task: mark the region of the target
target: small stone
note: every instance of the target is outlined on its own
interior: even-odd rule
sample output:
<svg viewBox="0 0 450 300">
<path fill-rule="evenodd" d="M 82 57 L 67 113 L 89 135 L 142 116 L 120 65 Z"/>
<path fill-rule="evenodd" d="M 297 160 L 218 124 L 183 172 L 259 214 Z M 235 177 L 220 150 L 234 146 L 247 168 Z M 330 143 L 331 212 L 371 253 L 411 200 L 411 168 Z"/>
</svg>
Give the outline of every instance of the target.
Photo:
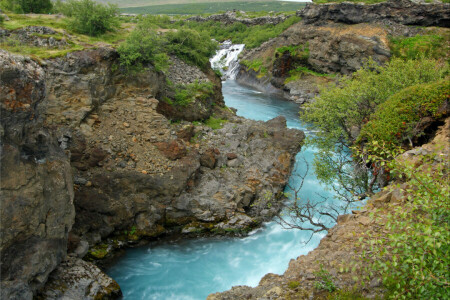
<svg viewBox="0 0 450 300">
<path fill-rule="evenodd" d="M 143 174 L 147 174 L 149 173 L 145 170 L 142 170 L 141 173 Z"/>
<path fill-rule="evenodd" d="M 130 126 L 130 124 L 126 122 L 124 122 L 123 125 L 124 127 L 129 128 Z"/>
<path fill-rule="evenodd" d="M 87 187 L 88 187 L 92 186 L 92 182 L 91 181 L 87 181 L 85 185 Z"/>
</svg>

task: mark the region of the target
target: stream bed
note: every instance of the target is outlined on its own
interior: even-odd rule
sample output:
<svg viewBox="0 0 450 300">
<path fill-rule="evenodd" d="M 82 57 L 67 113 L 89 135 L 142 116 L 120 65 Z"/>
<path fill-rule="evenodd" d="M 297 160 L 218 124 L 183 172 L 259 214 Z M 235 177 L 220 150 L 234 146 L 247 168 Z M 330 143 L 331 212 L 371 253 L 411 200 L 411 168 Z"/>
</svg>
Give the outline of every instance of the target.
<svg viewBox="0 0 450 300">
<path fill-rule="evenodd" d="M 256 286 L 262 277 L 268 273 L 282 274 L 287 268 L 290 260 L 300 255 L 305 254 L 317 247 L 323 235 L 315 235 L 308 244 L 304 243 L 311 237 L 309 232 L 284 229 L 275 222 L 270 222 L 243 238 L 235 238 L 223 237 L 182 240 L 152 243 L 146 246 L 127 250 L 125 255 L 106 271 L 121 287 L 124 295 L 123 299 L 155 299 L 162 300 L 205 299 L 211 293 L 227 290 L 236 285 Z M 237 114 L 249 119 L 266 121 L 281 115 L 286 116 L 288 127 L 304 130 L 306 135 L 312 134 L 305 124 L 301 123 L 298 117 L 298 104 L 272 97 L 239 85 L 233 79 L 223 83 L 223 92 L 226 105 L 237 109 Z M 317 193 L 326 196 L 331 196 L 318 182 L 311 167 L 315 149 L 305 148 L 297 155 L 297 162 L 290 180 L 290 186 L 299 186 L 300 180 L 296 174 L 305 174 L 304 158 L 309 163 L 310 170 L 299 196 L 313 198 L 318 197 Z"/>
</svg>

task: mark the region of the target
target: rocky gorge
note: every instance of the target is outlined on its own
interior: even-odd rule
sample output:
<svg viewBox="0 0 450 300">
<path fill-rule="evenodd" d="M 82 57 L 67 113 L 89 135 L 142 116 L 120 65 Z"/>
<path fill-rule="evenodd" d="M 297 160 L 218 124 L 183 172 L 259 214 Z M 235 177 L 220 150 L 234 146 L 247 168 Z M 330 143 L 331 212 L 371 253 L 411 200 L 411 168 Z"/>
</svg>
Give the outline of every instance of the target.
<svg viewBox="0 0 450 300">
<path fill-rule="evenodd" d="M 119 286 L 91 263 L 80 259 L 96 260 L 108 257 L 110 252 L 146 239 L 177 232 L 190 235 L 239 233 L 247 231 L 278 213 L 283 197 L 283 189 L 304 136 L 301 131 L 286 128 L 286 120 L 280 117 L 265 123 L 241 119 L 224 106 L 220 91 L 220 79 L 211 71 L 191 70 L 190 74 L 178 71 L 190 67 L 173 57 L 171 81 L 188 83 L 192 80 L 213 82 L 215 92 L 180 109 L 161 100 L 172 95 L 162 74 L 149 69 L 140 75 L 126 77 L 116 68 L 118 55 L 112 48 L 100 48 L 96 50 L 74 52 L 62 58 L 37 62 L 25 57 L 1 51 L 2 149 L 2 299 L 29 299 L 38 294 L 43 300 L 64 297 L 113 298 L 120 295 Z M 215 129 L 193 121 L 209 119 L 222 123 Z M 279 200 L 269 207 L 267 193 Z"/>
<path fill-rule="evenodd" d="M 199 237 L 213 235 L 244 235 L 279 213 L 285 198 L 284 189 L 305 136 L 300 130 L 286 128 L 286 118 L 278 117 L 266 122 L 246 120 L 225 106 L 221 91 L 221 80 L 210 67 L 199 69 L 172 55 L 169 68 L 165 74 L 146 64 L 144 72 L 128 74 L 120 65 L 118 52 L 114 48 L 101 46 L 51 59 L 30 58 L 0 50 L 1 150 L 1 297 L 7 299 L 113 299 L 121 296 L 120 286 L 103 272 L 104 263 L 122 249 L 142 245 L 148 241 L 180 234 L 184 237 Z M 378 65 L 387 62 L 391 55 L 389 40 L 390 36 L 410 36 L 436 29 L 415 27 L 409 25 L 448 27 L 448 4 L 411 4 L 407 1 L 356 8 L 363 13 L 358 20 L 353 6 L 347 4 L 320 6 L 310 5 L 298 14 L 304 18 L 276 38 L 244 53 L 238 81 L 266 92 L 273 92 L 300 103 L 311 100 L 319 91 L 318 86 L 339 80 L 340 74 L 349 74 L 359 69 L 370 56 Z M 358 256 L 357 237 L 364 230 L 383 226 L 368 217 L 375 208 L 388 210 L 405 200 L 396 190 L 375 195 L 367 207 L 338 218 L 338 225 L 329 232 L 318 249 L 293 261 L 284 275 L 266 275 L 257 288 L 237 287 L 227 292 L 211 295 L 209 299 L 283 299 L 321 297 L 313 290 L 319 261 L 330 271 L 340 288 L 349 288 L 355 283 L 350 273 L 341 271 L 341 267 Z M 43 47 L 64 47 L 49 39 L 38 38 L 32 33 L 51 32 L 47 27 L 28 27 L 21 32 L 0 31 L 1 35 L 25 37 L 22 42 Z M 207 83 L 212 88 L 199 91 L 188 104 L 174 105 L 177 86 Z M 374 280 L 363 294 L 369 298 L 383 292 L 379 280 Z M 425 146 L 410 155 L 435 152 L 447 157 L 448 153 Z M 306 66 L 310 71 L 291 81 L 292 71 Z M 441 145 L 449 140 L 444 127 L 438 136 Z M 256 57 L 266 66 L 266 70 L 250 66 Z M 349 248 L 355 251 L 355 257 L 347 255 Z M 340 15 L 340 11 L 348 11 L 346 19 Z M 338 77 L 316 75 L 336 73 Z M 396 16 L 387 21 L 383 14 Z M 419 17 L 418 9 L 428 12 Z"/>
</svg>

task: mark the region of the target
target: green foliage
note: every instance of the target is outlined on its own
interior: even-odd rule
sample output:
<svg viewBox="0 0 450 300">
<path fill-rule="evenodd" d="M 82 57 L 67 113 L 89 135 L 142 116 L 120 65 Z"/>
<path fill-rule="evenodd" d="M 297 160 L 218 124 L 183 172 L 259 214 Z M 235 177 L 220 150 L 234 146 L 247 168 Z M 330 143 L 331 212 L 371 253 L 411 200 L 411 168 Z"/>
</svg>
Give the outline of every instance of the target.
<svg viewBox="0 0 450 300">
<path fill-rule="evenodd" d="M 255 72 L 259 73 L 257 77 L 260 78 L 266 75 L 268 71 L 266 67 L 265 67 L 262 59 L 256 59 L 251 61 L 245 60 L 241 60 L 240 63 L 245 66 L 247 67 L 247 71 L 252 70 Z"/>
<path fill-rule="evenodd" d="M 331 184 L 336 180 L 343 184 L 345 189 L 350 192 L 363 193 L 370 189 L 369 178 L 365 172 L 357 172 L 351 171 L 357 162 L 346 159 L 350 153 L 348 149 L 355 141 L 363 124 L 367 123 L 377 106 L 384 102 L 394 94 L 409 86 L 436 81 L 442 78 L 445 71 L 435 60 L 421 58 L 416 60 L 405 61 L 398 58 L 394 58 L 384 66 L 379 66 L 374 63 L 370 62 L 351 77 L 345 77 L 339 83 L 321 91 L 320 95 L 311 103 L 305 105 L 305 110 L 299 115 L 304 122 L 312 123 L 319 130 L 315 138 L 309 139 L 308 143 L 320 148 L 314 162 L 316 173 L 319 179 L 326 184 Z"/>
<path fill-rule="evenodd" d="M 128 70 L 135 71 L 139 71 L 143 69 L 143 64 L 150 63 L 154 66 L 157 71 L 163 71 L 167 69 L 169 65 L 169 59 L 164 50 L 164 41 L 161 36 L 157 33 L 153 24 L 143 21 L 137 25 L 137 27 L 130 34 L 124 42 L 117 49 L 120 56 L 121 65 L 125 66 Z"/>
<path fill-rule="evenodd" d="M 1 8 L 18 13 L 39 13 L 37 14 L 46 13 L 51 13 L 53 6 L 51 0 L 3 0 L 0 4 Z"/>
<path fill-rule="evenodd" d="M 289 77 L 285 79 L 285 84 L 290 83 L 288 82 L 296 81 L 300 80 L 303 75 L 307 74 L 320 77 L 335 77 L 335 75 L 333 74 L 325 74 L 316 72 L 311 70 L 304 66 L 300 66 L 293 70 L 289 71 Z"/>
<path fill-rule="evenodd" d="M 447 40 L 444 36 L 435 34 L 431 34 L 429 35 L 417 35 L 413 37 L 400 37 L 391 39 L 390 43 L 390 47 L 392 52 L 394 56 L 399 57 L 406 59 L 414 59 L 420 56 L 424 55 L 428 57 L 437 59 L 448 55 L 448 37 Z"/>
<path fill-rule="evenodd" d="M 167 33 L 165 38 L 167 38 L 166 51 L 177 56 L 186 62 L 196 65 L 202 68 L 209 66 L 209 59 L 215 52 L 218 48 L 217 43 L 211 40 L 211 39 L 207 34 L 188 29 L 182 28 L 176 31 L 172 31 Z"/>
<path fill-rule="evenodd" d="M 218 118 L 210 117 L 209 119 L 205 121 L 205 125 L 209 127 L 214 130 L 221 129 L 226 122 L 228 122 L 228 120 Z M 225 167 L 227 166 L 225 165 L 224 165 Z"/>
<path fill-rule="evenodd" d="M 117 16 L 118 14 L 118 7 L 110 4 L 106 5 L 100 4 L 92 0 L 69 0 L 63 4 L 59 3 L 57 8 L 70 17 L 72 17 L 69 23 L 69 27 L 76 32 L 93 36 L 97 36 L 109 31 L 113 31 L 119 28 L 120 24 Z"/>
<path fill-rule="evenodd" d="M 398 146 L 411 139 L 423 133 L 416 130 L 415 129 L 420 120 L 429 116 L 434 120 L 439 119 L 444 112 L 440 109 L 450 97 L 450 82 L 446 79 L 433 83 L 416 85 L 405 89 L 392 96 L 385 102 L 378 106 L 375 113 L 370 117 L 370 121 L 364 125 L 358 138 L 358 142 L 370 140 L 374 140 L 385 143 L 391 147 Z"/>
<path fill-rule="evenodd" d="M 450 197 L 449 174 L 446 165 L 449 161 L 439 164 L 435 163 L 436 157 L 423 157 L 425 164 L 420 167 L 411 163 L 395 160 L 387 161 L 382 158 L 374 158 L 373 161 L 385 163 L 392 169 L 391 173 L 398 178 L 402 178 L 407 183 L 393 188 L 400 189 L 406 196 L 406 201 L 400 205 L 382 221 L 385 226 L 385 234 L 379 233 L 372 233 L 370 237 L 364 240 L 363 245 L 375 256 L 370 267 L 372 272 L 382 277 L 384 285 L 388 288 L 388 298 L 395 299 L 450 299 L 450 273 L 448 272 L 450 247 L 450 229 L 448 203 Z M 379 145 L 382 149 L 384 145 Z"/>
<path fill-rule="evenodd" d="M 284 54 L 287 50 L 293 58 L 294 57 L 301 59 L 302 61 L 306 61 L 309 57 L 309 46 L 310 45 L 307 44 L 303 45 L 296 45 L 284 46 L 276 49 L 275 52 L 276 53 Z"/>
<path fill-rule="evenodd" d="M 248 26 L 242 23 L 237 23 L 226 25 L 220 22 L 208 21 L 210 22 L 199 22 L 179 21 L 171 25 L 172 28 L 186 27 L 207 35 L 220 42 L 230 39 L 236 44 L 245 44 L 247 49 L 255 48 L 259 46 L 264 42 L 279 35 L 290 26 L 300 21 L 300 18 L 295 16 L 289 18 L 285 21 L 276 25 L 267 24 L 263 25 Z"/>
<path fill-rule="evenodd" d="M 327 270 L 323 268 L 323 265 L 320 265 L 320 270 L 313 273 L 316 277 L 316 281 L 314 283 L 315 288 L 319 290 L 324 290 L 330 292 L 330 293 L 335 291 L 336 287 L 334 283 L 331 275 Z"/>
<path fill-rule="evenodd" d="M 214 95 L 213 84 L 210 82 L 201 82 L 195 81 L 194 83 L 186 85 L 181 85 L 176 87 L 175 91 L 175 95 L 173 100 L 173 104 L 183 106 L 185 106 L 195 100 L 205 100 Z"/>
</svg>

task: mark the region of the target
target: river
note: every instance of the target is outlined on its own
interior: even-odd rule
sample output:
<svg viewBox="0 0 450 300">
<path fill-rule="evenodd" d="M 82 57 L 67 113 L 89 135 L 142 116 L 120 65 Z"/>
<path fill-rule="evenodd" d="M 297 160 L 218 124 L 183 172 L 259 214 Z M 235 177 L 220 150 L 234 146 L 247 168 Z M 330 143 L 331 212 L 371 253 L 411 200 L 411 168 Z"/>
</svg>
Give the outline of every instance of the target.
<svg viewBox="0 0 450 300">
<path fill-rule="evenodd" d="M 106 272 L 118 282 L 122 289 L 125 299 L 192 300 L 205 299 L 208 294 L 229 289 L 235 285 L 243 285 L 256 286 L 261 278 L 268 272 L 282 274 L 286 269 L 290 259 L 309 252 L 316 247 L 323 235 L 315 235 L 308 244 L 303 243 L 311 237 L 309 232 L 284 229 L 275 222 L 270 222 L 243 238 L 206 238 L 153 243 L 146 246 L 127 250 L 125 255 Z M 302 129 L 307 135 L 312 134 L 298 118 L 298 105 L 294 103 L 272 97 L 239 85 L 233 79 L 223 83 L 223 92 L 226 105 L 237 109 L 237 114 L 250 119 L 266 121 L 280 115 L 286 116 L 288 127 Z M 297 156 L 297 162 L 290 180 L 291 186 L 298 186 L 300 180 L 295 174 L 304 174 L 305 170 L 304 158 L 311 164 L 315 149 L 304 148 Z M 319 191 L 322 195 L 329 195 L 315 178 L 310 165 L 310 171 L 299 196 L 314 198 Z"/>
</svg>

